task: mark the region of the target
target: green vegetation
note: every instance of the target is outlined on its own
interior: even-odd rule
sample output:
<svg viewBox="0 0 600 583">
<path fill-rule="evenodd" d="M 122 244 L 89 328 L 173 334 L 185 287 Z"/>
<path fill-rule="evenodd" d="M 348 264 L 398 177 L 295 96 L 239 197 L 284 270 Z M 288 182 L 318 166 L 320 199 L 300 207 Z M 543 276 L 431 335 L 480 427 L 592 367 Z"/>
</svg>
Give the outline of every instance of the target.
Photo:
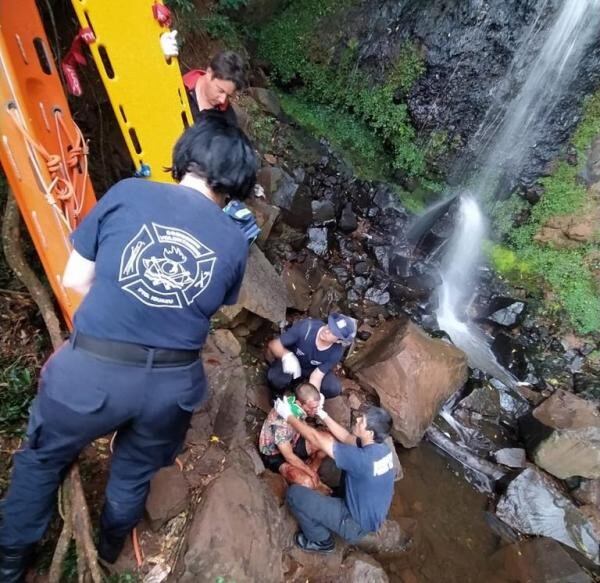
<svg viewBox="0 0 600 583">
<path fill-rule="evenodd" d="M 192 33 L 204 32 L 212 38 L 219 39 L 229 48 L 240 49 L 242 45 L 239 27 L 229 15 L 246 5 L 248 0 L 219 0 L 214 2 L 208 14 L 204 16 L 200 15 L 193 0 L 167 0 L 166 4 L 175 12 L 175 25 L 184 41 Z"/>
<path fill-rule="evenodd" d="M 3 363 L 0 367 L 0 434 L 9 435 L 21 435 L 24 430 L 24 423 L 28 416 L 29 405 L 35 394 L 35 371 L 18 360 L 9 364 Z"/>
<path fill-rule="evenodd" d="M 369 130 L 363 122 L 357 120 L 346 112 L 337 111 L 333 106 L 310 104 L 293 95 L 285 94 L 280 94 L 279 98 L 284 111 L 296 120 L 315 137 L 328 139 L 335 148 L 339 150 L 353 167 L 354 171 L 363 178 L 373 180 L 379 178 L 384 174 L 386 155 L 380 142 Z"/>
<path fill-rule="evenodd" d="M 584 115 L 571 140 L 578 154 L 578 165 L 572 166 L 561 160 L 551 175 L 539 180 L 545 191 L 539 203 L 533 206 L 529 220 L 519 227 L 510 230 L 510 223 L 526 205 L 516 196 L 501 205 L 502 209 L 494 218 L 494 225 L 499 235 L 504 235 L 510 248 L 495 246 L 490 253 L 492 263 L 498 272 L 512 279 L 517 278 L 522 282 L 536 276 L 547 284 L 555 299 L 548 302 L 550 308 L 561 308 L 565 310 L 573 326 L 581 333 L 590 333 L 600 330 L 600 295 L 589 266 L 591 254 L 599 249 L 598 244 L 584 245 L 574 249 L 558 249 L 536 242 L 534 237 L 550 217 L 585 211 L 586 189 L 579 177 L 586 162 L 586 154 L 594 137 L 600 133 L 600 91 L 589 99 L 584 108 Z"/>
<path fill-rule="evenodd" d="M 258 33 L 258 56 L 271 62 L 273 78 L 283 85 L 296 85 L 294 100 L 287 100 L 288 112 L 292 115 L 297 114 L 301 123 L 307 122 L 312 131 L 347 144 L 355 136 L 367 147 L 364 158 L 358 167 L 366 167 L 368 174 L 391 158 L 387 171 L 400 170 L 407 176 L 418 177 L 424 176 L 426 171 L 426 156 L 416 143 L 416 133 L 410 122 L 404 97 L 424 70 L 424 62 L 413 43 L 406 43 L 398 55 L 395 63 L 386 74 L 385 83 L 376 83 L 356 67 L 358 45 L 355 39 L 346 40 L 346 47 L 339 59 L 334 59 L 329 50 L 339 29 L 338 21 L 341 11 L 347 9 L 353 0 L 303 0 L 289 5 L 277 18 Z M 332 132 L 331 112 L 344 127 L 336 132 Z M 382 148 L 377 141 L 388 149 L 392 156 L 381 156 Z M 328 38 L 328 47 L 319 46 L 320 38 Z M 312 116 L 310 110 L 316 110 Z M 375 158 L 380 158 L 376 165 Z"/>
</svg>

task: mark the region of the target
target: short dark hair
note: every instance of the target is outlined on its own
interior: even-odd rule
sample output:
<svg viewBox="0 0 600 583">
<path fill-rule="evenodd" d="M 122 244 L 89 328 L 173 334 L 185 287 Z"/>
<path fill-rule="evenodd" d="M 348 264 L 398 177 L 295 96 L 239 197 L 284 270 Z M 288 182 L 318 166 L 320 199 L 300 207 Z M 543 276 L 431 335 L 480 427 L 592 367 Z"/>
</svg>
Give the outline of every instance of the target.
<svg viewBox="0 0 600 583">
<path fill-rule="evenodd" d="M 385 409 L 375 406 L 369 406 L 366 410 L 364 414 L 366 421 L 366 429 L 372 431 L 374 435 L 374 441 L 381 444 L 390 434 L 392 427 L 392 419 L 389 413 Z"/>
<path fill-rule="evenodd" d="M 232 51 L 220 51 L 211 60 L 209 66 L 216 78 L 221 80 L 233 82 L 237 90 L 243 89 L 246 84 L 246 65 L 244 60 L 239 54 Z"/>
<path fill-rule="evenodd" d="M 315 386 L 310 383 L 304 382 L 297 386 L 294 391 L 296 398 L 303 403 L 309 400 L 319 400 L 320 394 L 318 390 Z"/>
<path fill-rule="evenodd" d="M 174 179 L 179 181 L 189 172 L 205 179 L 209 187 L 218 194 L 227 194 L 236 199 L 243 200 L 250 194 L 256 183 L 257 162 L 253 147 L 245 134 L 236 126 L 229 123 L 220 112 L 207 111 L 200 122 L 187 129 L 179 139 L 173 150 L 173 164 L 171 172 Z"/>
</svg>

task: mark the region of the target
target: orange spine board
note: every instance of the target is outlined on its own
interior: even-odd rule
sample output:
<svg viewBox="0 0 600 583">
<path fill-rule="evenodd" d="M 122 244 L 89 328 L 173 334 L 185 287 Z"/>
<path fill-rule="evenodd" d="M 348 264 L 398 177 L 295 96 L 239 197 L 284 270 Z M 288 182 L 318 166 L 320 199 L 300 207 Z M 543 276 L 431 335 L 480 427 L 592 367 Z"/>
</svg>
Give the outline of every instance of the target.
<svg viewBox="0 0 600 583">
<path fill-rule="evenodd" d="M 87 173 L 85 157 L 67 164 L 68 153 L 78 146 L 85 148 L 80 133 L 72 118 L 41 20 L 34 0 L 0 0 L 0 160 L 15 198 L 67 323 L 71 328 L 73 314 L 80 300 L 79 295 L 62 287 L 61 277 L 71 250 L 69 232 L 96 202 L 95 194 Z M 57 192 L 57 185 L 72 184 L 78 192 L 78 197 L 71 196 L 61 197 Z M 55 188 L 49 188 L 53 181 Z"/>
</svg>

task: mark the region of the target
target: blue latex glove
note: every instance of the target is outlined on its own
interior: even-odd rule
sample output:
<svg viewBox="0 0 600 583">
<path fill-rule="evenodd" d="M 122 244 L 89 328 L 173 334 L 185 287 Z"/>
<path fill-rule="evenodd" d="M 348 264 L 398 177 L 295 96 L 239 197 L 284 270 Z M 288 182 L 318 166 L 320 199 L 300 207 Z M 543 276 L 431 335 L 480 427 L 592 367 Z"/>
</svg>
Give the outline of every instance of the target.
<svg viewBox="0 0 600 583">
<path fill-rule="evenodd" d="M 261 232 L 251 211 L 241 202 L 236 200 L 231 200 L 222 210 L 233 219 L 241 230 L 248 241 L 250 246 L 254 242 Z"/>
</svg>

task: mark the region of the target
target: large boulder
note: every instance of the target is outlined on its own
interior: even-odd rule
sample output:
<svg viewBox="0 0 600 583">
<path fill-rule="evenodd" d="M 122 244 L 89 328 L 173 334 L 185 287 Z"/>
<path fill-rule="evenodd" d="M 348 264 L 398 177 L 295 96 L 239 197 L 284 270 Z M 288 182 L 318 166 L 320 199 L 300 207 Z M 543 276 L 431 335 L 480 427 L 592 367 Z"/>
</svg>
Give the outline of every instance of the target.
<svg viewBox="0 0 600 583">
<path fill-rule="evenodd" d="M 345 362 L 361 382 L 377 392 L 383 406 L 393 416 L 395 436 L 406 448 L 416 446 L 448 397 L 461 387 L 466 380 L 468 370 L 466 356 L 462 351 L 444 341 L 431 338 L 406 317 L 388 321 L 378 328 L 360 351 Z"/>
<path fill-rule="evenodd" d="M 226 321 L 232 322 L 244 309 L 274 323 L 278 323 L 285 319 L 287 300 L 286 288 L 280 276 L 259 248 L 255 244 L 250 251 L 243 281 L 237 305 L 221 307 L 220 314 Z"/>
<path fill-rule="evenodd" d="M 577 550 L 596 564 L 600 564 L 599 549 L 600 538 L 589 518 L 565 496 L 554 481 L 535 467 L 529 467 L 510 483 L 505 493 L 499 500 L 496 511 L 497 516 L 513 528 L 525 534 L 549 537 Z"/>
<path fill-rule="evenodd" d="M 587 478 L 600 478 L 600 415 L 596 405 L 577 396 L 559 389 L 533 411 L 533 417 L 543 427 L 537 427 L 542 439 L 533 450 L 533 458 L 537 465 L 557 477 L 563 479 L 573 476 L 579 476 Z"/>
<path fill-rule="evenodd" d="M 259 581 L 266 583 L 280 583 L 284 578 L 282 563 L 283 540 L 281 532 L 283 514 L 267 484 L 257 477 L 249 459 L 243 459 L 246 454 L 241 453 L 233 464 L 211 483 L 204 494 L 202 503 L 195 515 L 187 539 L 187 548 L 183 560 L 183 573 L 180 579 L 181 583 L 213 583 L 219 580 L 234 581 L 238 583 L 252 583 Z"/>
<path fill-rule="evenodd" d="M 566 583 L 592 583 L 592 579 L 577 563 L 560 544 L 553 540 L 545 538 L 535 538 L 506 546 L 492 556 L 491 562 L 506 579 L 500 578 L 506 580 L 523 582 Z"/>
</svg>

